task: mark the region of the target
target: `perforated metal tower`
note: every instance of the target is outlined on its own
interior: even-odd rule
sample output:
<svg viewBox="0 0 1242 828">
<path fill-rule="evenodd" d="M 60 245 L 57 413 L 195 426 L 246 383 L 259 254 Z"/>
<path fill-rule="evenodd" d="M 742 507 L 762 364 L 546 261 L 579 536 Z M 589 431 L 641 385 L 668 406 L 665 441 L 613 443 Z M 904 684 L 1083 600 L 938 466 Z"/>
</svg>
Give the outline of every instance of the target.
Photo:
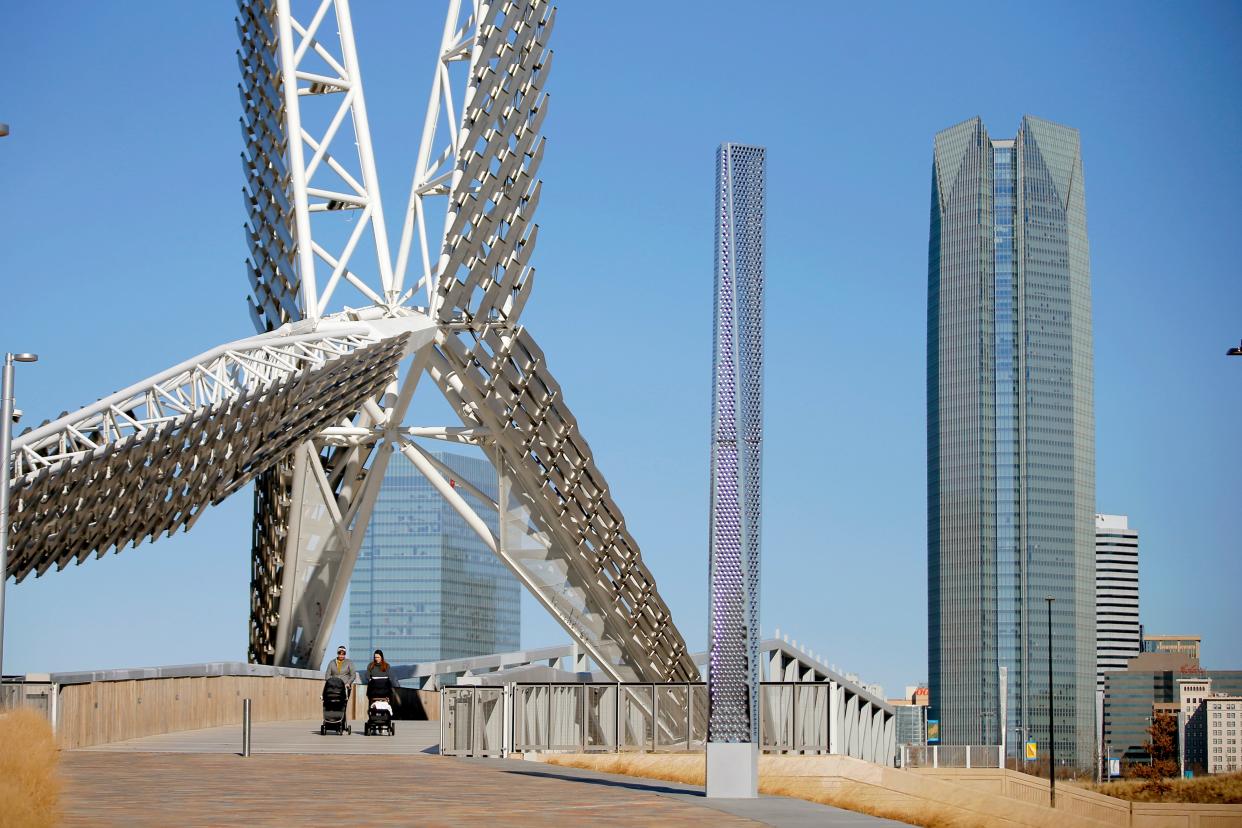
<svg viewBox="0 0 1242 828">
<path fill-rule="evenodd" d="M 710 528 L 709 714 L 707 760 L 707 792 L 709 796 L 756 796 L 757 790 L 759 643 L 759 604 L 764 297 L 765 188 L 765 151 L 762 147 L 725 143 L 717 151 L 717 180 Z"/>
</svg>

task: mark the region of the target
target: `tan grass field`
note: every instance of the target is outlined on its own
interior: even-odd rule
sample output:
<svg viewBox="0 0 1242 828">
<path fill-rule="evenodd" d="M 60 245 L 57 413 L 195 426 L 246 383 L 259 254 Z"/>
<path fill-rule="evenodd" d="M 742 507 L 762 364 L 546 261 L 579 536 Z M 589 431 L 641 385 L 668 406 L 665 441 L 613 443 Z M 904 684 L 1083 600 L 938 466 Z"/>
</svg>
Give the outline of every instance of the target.
<svg viewBox="0 0 1242 828">
<path fill-rule="evenodd" d="M 19 709 L 0 713 L 0 828 L 42 828 L 59 823 L 59 796 L 61 783 L 57 773 L 58 752 L 50 725 L 43 716 L 32 710 Z"/>
<path fill-rule="evenodd" d="M 1125 780 L 1100 784 L 1083 784 L 1084 788 L 1113 797 L 1138 802 L 1188 803 L 1203 804 L 1242 804 L 1242 773 L 1235 773 L 1186 779 L 1150 780 L 1139 779 Z"/>
<path fill-rule="evenodd" d="M 928 828 L 986 828 L 986 822 L 970 817 L 965 817 L 955 810 L 927 804 L 904 806 L 896 803 L 883 805 L 867 801 L 848 787 L 829 789 L 809 779 L 804 782 L 796 780 L 765 780 L 761 760 L 760 791 L 766 794 L 793 797 Z M 705 785 L 705 756 L 701 754 L 635 754 L 561 755 L 553 754 L 545 757 L 547 763 L 611 773 L 696 785 Z"/>
</svg>

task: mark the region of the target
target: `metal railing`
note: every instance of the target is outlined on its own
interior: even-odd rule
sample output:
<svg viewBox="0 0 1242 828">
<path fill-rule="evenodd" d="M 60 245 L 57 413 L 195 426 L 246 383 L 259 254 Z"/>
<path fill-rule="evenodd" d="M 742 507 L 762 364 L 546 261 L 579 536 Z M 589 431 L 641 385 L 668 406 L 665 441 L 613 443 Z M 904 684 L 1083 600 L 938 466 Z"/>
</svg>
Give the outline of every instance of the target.
<svg viewBox="0 0 1242 828">
<path fill-rule="evenodd" d="M 442 689 L 441 754 L 457 756 L 502 756 L 512 751 L 633 752 L 698 752 L 706 749 L 708 701 L 705 683 L 672 683 L 514 683 L 503 686 L 455 686 Z M 769 753 L 827 753 L 831 751 L 830 700 L 831 687 L 826 683 L 794 682 L 763 682 L 760 686 L 760 749 Z"/>
<path fill-rule="evenodd" d="M 22 678 L 10 677 L 0 681 L 0 710 L 5 709 L 27 708 L 35 710 L 46 718 L 55 727 L 57 694 L 57 686 L 49 681 L 36 680 L 32 681 Z"/>
<path fill-rule="evenodd" d="M 683 752 L 703 750 L 706 737 L 707 695 L 704 683 L 682 683 L 661 684 L 639 683 L 607 684 L 510 684 L 512 712 L 512 750 L 525 752 L 539 750 L 595 752 Z"/>
<path fill-rule="evenodd" d="M 452 756 L 505 756 L 506 687 L 461 686 L 441 689 L 441 725 L 440 754 Z"/>
<path fill-rule="evenodd" d="M 901 767 L 908 768 L 1001 768 L 1000 745 L 902 745 Z"/>
</svg>

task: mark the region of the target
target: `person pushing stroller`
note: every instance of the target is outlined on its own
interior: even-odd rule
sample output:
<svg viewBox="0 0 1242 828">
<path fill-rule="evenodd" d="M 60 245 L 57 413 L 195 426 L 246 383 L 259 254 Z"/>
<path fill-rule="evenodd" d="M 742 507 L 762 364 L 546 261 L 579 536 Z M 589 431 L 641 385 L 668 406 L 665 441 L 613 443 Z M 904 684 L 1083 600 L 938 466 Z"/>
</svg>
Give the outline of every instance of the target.
<svg viewBox="0 0 1242 828">
<path fill-rule="evenodd" d="M 352 661 L 347 658 L 347 649 L 343 644 L 337 647 L 336 658 L 328 663 L 325 673 L 325 681 L 334 677 L 338 677 L 343 681 L 348 692 L 352 692 L 352 687 L 356 678 L 356 670 Z"/>
<path fill-rule="evenodd" d="M 347 705 L 349 697 L 356 675 L 354 665 L 346 656 L 346 649 L 343 645 L 338 647 L 336 660 L 330 661 L 325 671 L 325 685 L 322 696 L 323 700 L 323 720 L 320 730 L 320 735 L 325 735 L 329 730 L 339 735 L 352 732 L 348 722 Z"/>
<path fill-rule="evenodd" d="M 376 649 L 373 654 L 373 658 L 367 669 L 368 680 L 367 684 L 368 716 L 364 731 L 367 736 L 386 731 L 390 736 L 395 734 L 393 706 L 395 702 L 395 694 L 389 671 L 389 665 L 386 661 L 382 650 Z"/>
</svg>

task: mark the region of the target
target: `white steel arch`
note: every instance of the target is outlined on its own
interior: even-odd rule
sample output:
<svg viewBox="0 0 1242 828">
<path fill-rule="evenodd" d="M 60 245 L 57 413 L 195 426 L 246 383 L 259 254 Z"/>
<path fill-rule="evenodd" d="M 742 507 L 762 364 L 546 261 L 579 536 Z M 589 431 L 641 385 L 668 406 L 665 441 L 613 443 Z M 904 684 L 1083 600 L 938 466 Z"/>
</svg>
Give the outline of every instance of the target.
<svg viewBox="0 0 1242 828">
<path fill-rule="evenodd" d="M 18 440 L 16 493 L 60 487 L 40 512 L 29 497 L 20 501 L 13 534 L 23 576 L 192 524 L 200 510 L 255 478 L 250 660 L 289 666 L 319 665 L 388 463 L 397 452 L 417 466 L 605 672 L 618 680 L 688 680 L 698 676 L 693 663 L 541 349 L 519 322 L 532 285 L 542 137 L 555 10 L 546 0 L 450 0 L 395 259 L 389 245 L 348 0 L 239 0 L 237 16 L 251 315 L 260 336 L 213 351 L 120 393 L 112 407 L 87 407 Z M 495 535 L 446 480 L 452 473 L 417 444 L 428 437 L 478 446 L 497 468 L 500 498 L 482 500 L 500 514 Z M 425 374 L 451 404 L 461 424 L 406 425 L 419 381 Z M 151 503 L 142 516 L 100 504 L 100 492 L 124 500 L 154 481 L 175 492 L 168 507 Z M 119 461 L 134 488 L 107 488 L 93 468 Z M 50 519 L 61 537 L 82 537 L 62 550 L 36 536 Z M 166 452 L 157 471 L 143 453 L 155 444 Z M 255 385 L 257 358 L 273 378 Z M 278 430 L 246 431 L 267 421 L 281 423 Z M 76 496 L 92 503 L 91 509 L 71 508 Z M 180 407 L 158 407 L 166 392 Z M 194 444 L 175 442 L 196 427 Z"/>
</svg>

